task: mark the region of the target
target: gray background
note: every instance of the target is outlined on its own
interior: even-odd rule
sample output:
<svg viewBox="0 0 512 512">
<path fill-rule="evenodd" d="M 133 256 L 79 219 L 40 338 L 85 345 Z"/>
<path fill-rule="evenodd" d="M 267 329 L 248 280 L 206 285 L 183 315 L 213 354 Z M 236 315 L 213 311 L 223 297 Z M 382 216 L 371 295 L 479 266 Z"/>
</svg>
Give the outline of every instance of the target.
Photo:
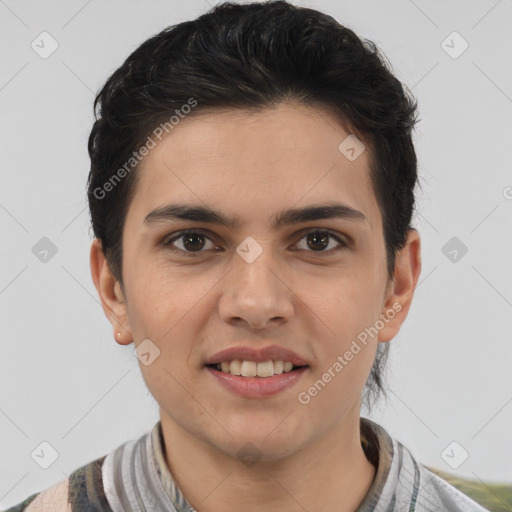
<svg viewBox="0 0 512 512">
<path fill-rule="evenodd" d="M 73 470 L 149 430 L 158 419 L 158 410 L 140 375 L 132 346 L 117 346 L 99 302 L 89 271 L 90 234 L 85 189 L 89 161 L 85 145 L 92 123 L 92 104 L 95 92 L 136 46 L 165 26 L 196 17 L 210 8 L 207 0 L 181 1 L 24 1 L 0 0 L 0 126 L 1 150 L 0 225 L 2 233 L 0 275 L 1 354 L 0 361 L 0 507 L 6 507 L 64 478 Z M 510 164 L 512 99 L 511 37 L 512 1 L 358 1 L 313 0 L 294 3 L 323 10 L 382 48 L 398 77 L 407 84 L 418 99 L 421 119 L 415 137 L 422 183 L 415 222 L 423 241 L 423 270 L 410 314 L 399 335 L 393 340 L 388 375 L 391 399 L 368 414 L 411 450 L 421 462 L 471 478 L 512 482 L 512 371 L 511 315 L 512 311 L 512 176 Z M 56 461 L 45 470 L 30 456 L 45 440 L 59 453 Z M 60 45 L 50 57 L 43 59 L 30 45 L 39 44 L 44 30 Z M 42 237 L 50 239 L 58 251 L 44 263 L 32 250 Z M 460 461 L 464 449 L 470 456 L 454 470 L 445 460 Z M 462 54 L 463 42 L 454 30 L 470 45 Z M 444 247 L 455 236 L 457 245 Z M 469 249 L 462 257 L 461 242 Z"/>
</svg>

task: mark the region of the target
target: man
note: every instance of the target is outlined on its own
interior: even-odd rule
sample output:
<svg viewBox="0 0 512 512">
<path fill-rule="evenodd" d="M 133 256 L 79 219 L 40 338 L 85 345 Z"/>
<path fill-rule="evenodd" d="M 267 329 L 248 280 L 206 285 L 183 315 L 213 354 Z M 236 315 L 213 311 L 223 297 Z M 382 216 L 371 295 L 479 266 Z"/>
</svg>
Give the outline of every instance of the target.
<svg viewBox="0 0 512 512">
<path fill-rule="evenodd" d="M 170 27 L 143 43 L 109 79 L 96 98 L 97 118 L 90 136 L 89 204 L 95 237 L 90 253 L 92 277 L 118 344 L 134 344 L 145 383 L 159 405 L 160 420 L 150 432 L 74 472 L 70 479 L 26 500 L 17 510 L 163 510 L 213 512 L 276 510 L 337 512 L 403 510 L 485 511 L 481 507 L 415 460 L 410 451 L 375 423 L 359 416 L 364 398 L 371 404 L 383 389 L 381 372 L 388 346 L 407 316 L 421 270 L 420 235 L 411 225 L 417 170 L 411 135 L 416 119 L 416 104 L 389 70 L 375 46 L 320 12 L 279 1 L 241 5 L 223 4 L 193 21 Z"/>
</svg>

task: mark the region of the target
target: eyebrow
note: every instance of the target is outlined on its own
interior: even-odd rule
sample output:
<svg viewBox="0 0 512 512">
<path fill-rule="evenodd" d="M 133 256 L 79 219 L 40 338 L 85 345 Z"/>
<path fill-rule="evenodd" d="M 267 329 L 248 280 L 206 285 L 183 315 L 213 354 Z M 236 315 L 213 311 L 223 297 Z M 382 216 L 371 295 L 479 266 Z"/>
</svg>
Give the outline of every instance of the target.
<svg viewBox="0 0 512 512">
<path fill-rule="evenodd" d="M 154 210 L 147 214 L 143 221 L 144 225 L 150 226 L 173 220 L 184 220 L 222 225 L 232 230 L 240 226 L 240 222 L 238 216 L 228 217 L 207 207 L 185 204 L 170 204 Z M 340 203 L 329 203 L 318 205 L 311 205 L 307 207 L 285 210 L 272 217 L 271 224 L 273 230 L 277 230 L 283 226 L 297 224 L 308 221 L 337 218 L 360 222 L 369 223 L 367 217 L 361 212 L 347 205 Z"/>
</svg>

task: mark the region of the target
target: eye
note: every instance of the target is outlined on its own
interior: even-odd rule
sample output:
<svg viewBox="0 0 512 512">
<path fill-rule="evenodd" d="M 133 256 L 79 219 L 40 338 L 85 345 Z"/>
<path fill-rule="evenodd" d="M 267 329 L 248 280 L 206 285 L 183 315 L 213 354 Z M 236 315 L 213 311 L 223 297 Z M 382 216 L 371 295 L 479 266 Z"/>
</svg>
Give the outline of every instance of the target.
<svg viewBox="0 0 512 512">
<path fill-rule="evenodd" d="M 309 252 L 326 253 L 330 254 L 349 247 L 349 244 L 338 236 L 327 230 L 315 229 L 305 233 L 299 241 L 299 242 L 306 238 L 306 250 Z M 325 250 L 333 240 L 339 244 L 330 250 Z"/>
<path fill-rule="evenodd" d="M 163 246 L 169 247 L 172 251 L 193 257 L 198 253 L 204 252 L 200 250 L 205 246 L 204 239 L 209 240 L 214 249 L 217 247 L 211 240 L 211 239 L 201 232 L 193 230 L 186 230 L 178 233 L 173 237 L 163 242 Z M 183 248 L 173 246 L 174 241 L 179 241 Z"/>
<path fill-rule="evenodd" d="M 201 249 L 218 249 L 217 245 L 205 234 L 200 231 L 194 230 L 186 230 L 174 234 L 174 236 L 165 240 L 162 244 L 174 252 L 182 254 L 189 257 L 194 257 L 204 251 Z M 328 230 L 323 230 L 316 228 L 303 234 L 296 246 L 305 239 L 305 249 L 300 249 L 309 252 L 324 253 L 331 254 L 349 247 L 349 243 Z M 328 250 L 324 250 L 329 247 L 333 241 L 337 242 L 337 246 Z M 205 240 L 210 242 L 210 247 L 207 247 Z M 179 242 L 180 247 L 174 245 L 175 242 Z"/>
</svg>

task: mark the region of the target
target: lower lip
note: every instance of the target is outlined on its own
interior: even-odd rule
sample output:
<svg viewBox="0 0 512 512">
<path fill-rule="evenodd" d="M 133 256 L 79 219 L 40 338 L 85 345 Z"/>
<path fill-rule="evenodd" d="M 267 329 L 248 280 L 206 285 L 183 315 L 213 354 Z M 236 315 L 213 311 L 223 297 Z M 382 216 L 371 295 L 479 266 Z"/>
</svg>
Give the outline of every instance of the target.
<svg viewBox="0 0 512 512">
<path fill-rule="evenodd" d="M 249 398 L 260 398 L 274 395 L 292 386 L 298 382 L 308 367 L 304 366 L 292 371 L 283 373 L 269 377 L 262 378 L 260 377 L 246 377 L 238 376 L 223 372 L 207 366 L 206 368 L 217 380 L 222 385 L 227 389 L 239 395 Z"/>
</svg>

